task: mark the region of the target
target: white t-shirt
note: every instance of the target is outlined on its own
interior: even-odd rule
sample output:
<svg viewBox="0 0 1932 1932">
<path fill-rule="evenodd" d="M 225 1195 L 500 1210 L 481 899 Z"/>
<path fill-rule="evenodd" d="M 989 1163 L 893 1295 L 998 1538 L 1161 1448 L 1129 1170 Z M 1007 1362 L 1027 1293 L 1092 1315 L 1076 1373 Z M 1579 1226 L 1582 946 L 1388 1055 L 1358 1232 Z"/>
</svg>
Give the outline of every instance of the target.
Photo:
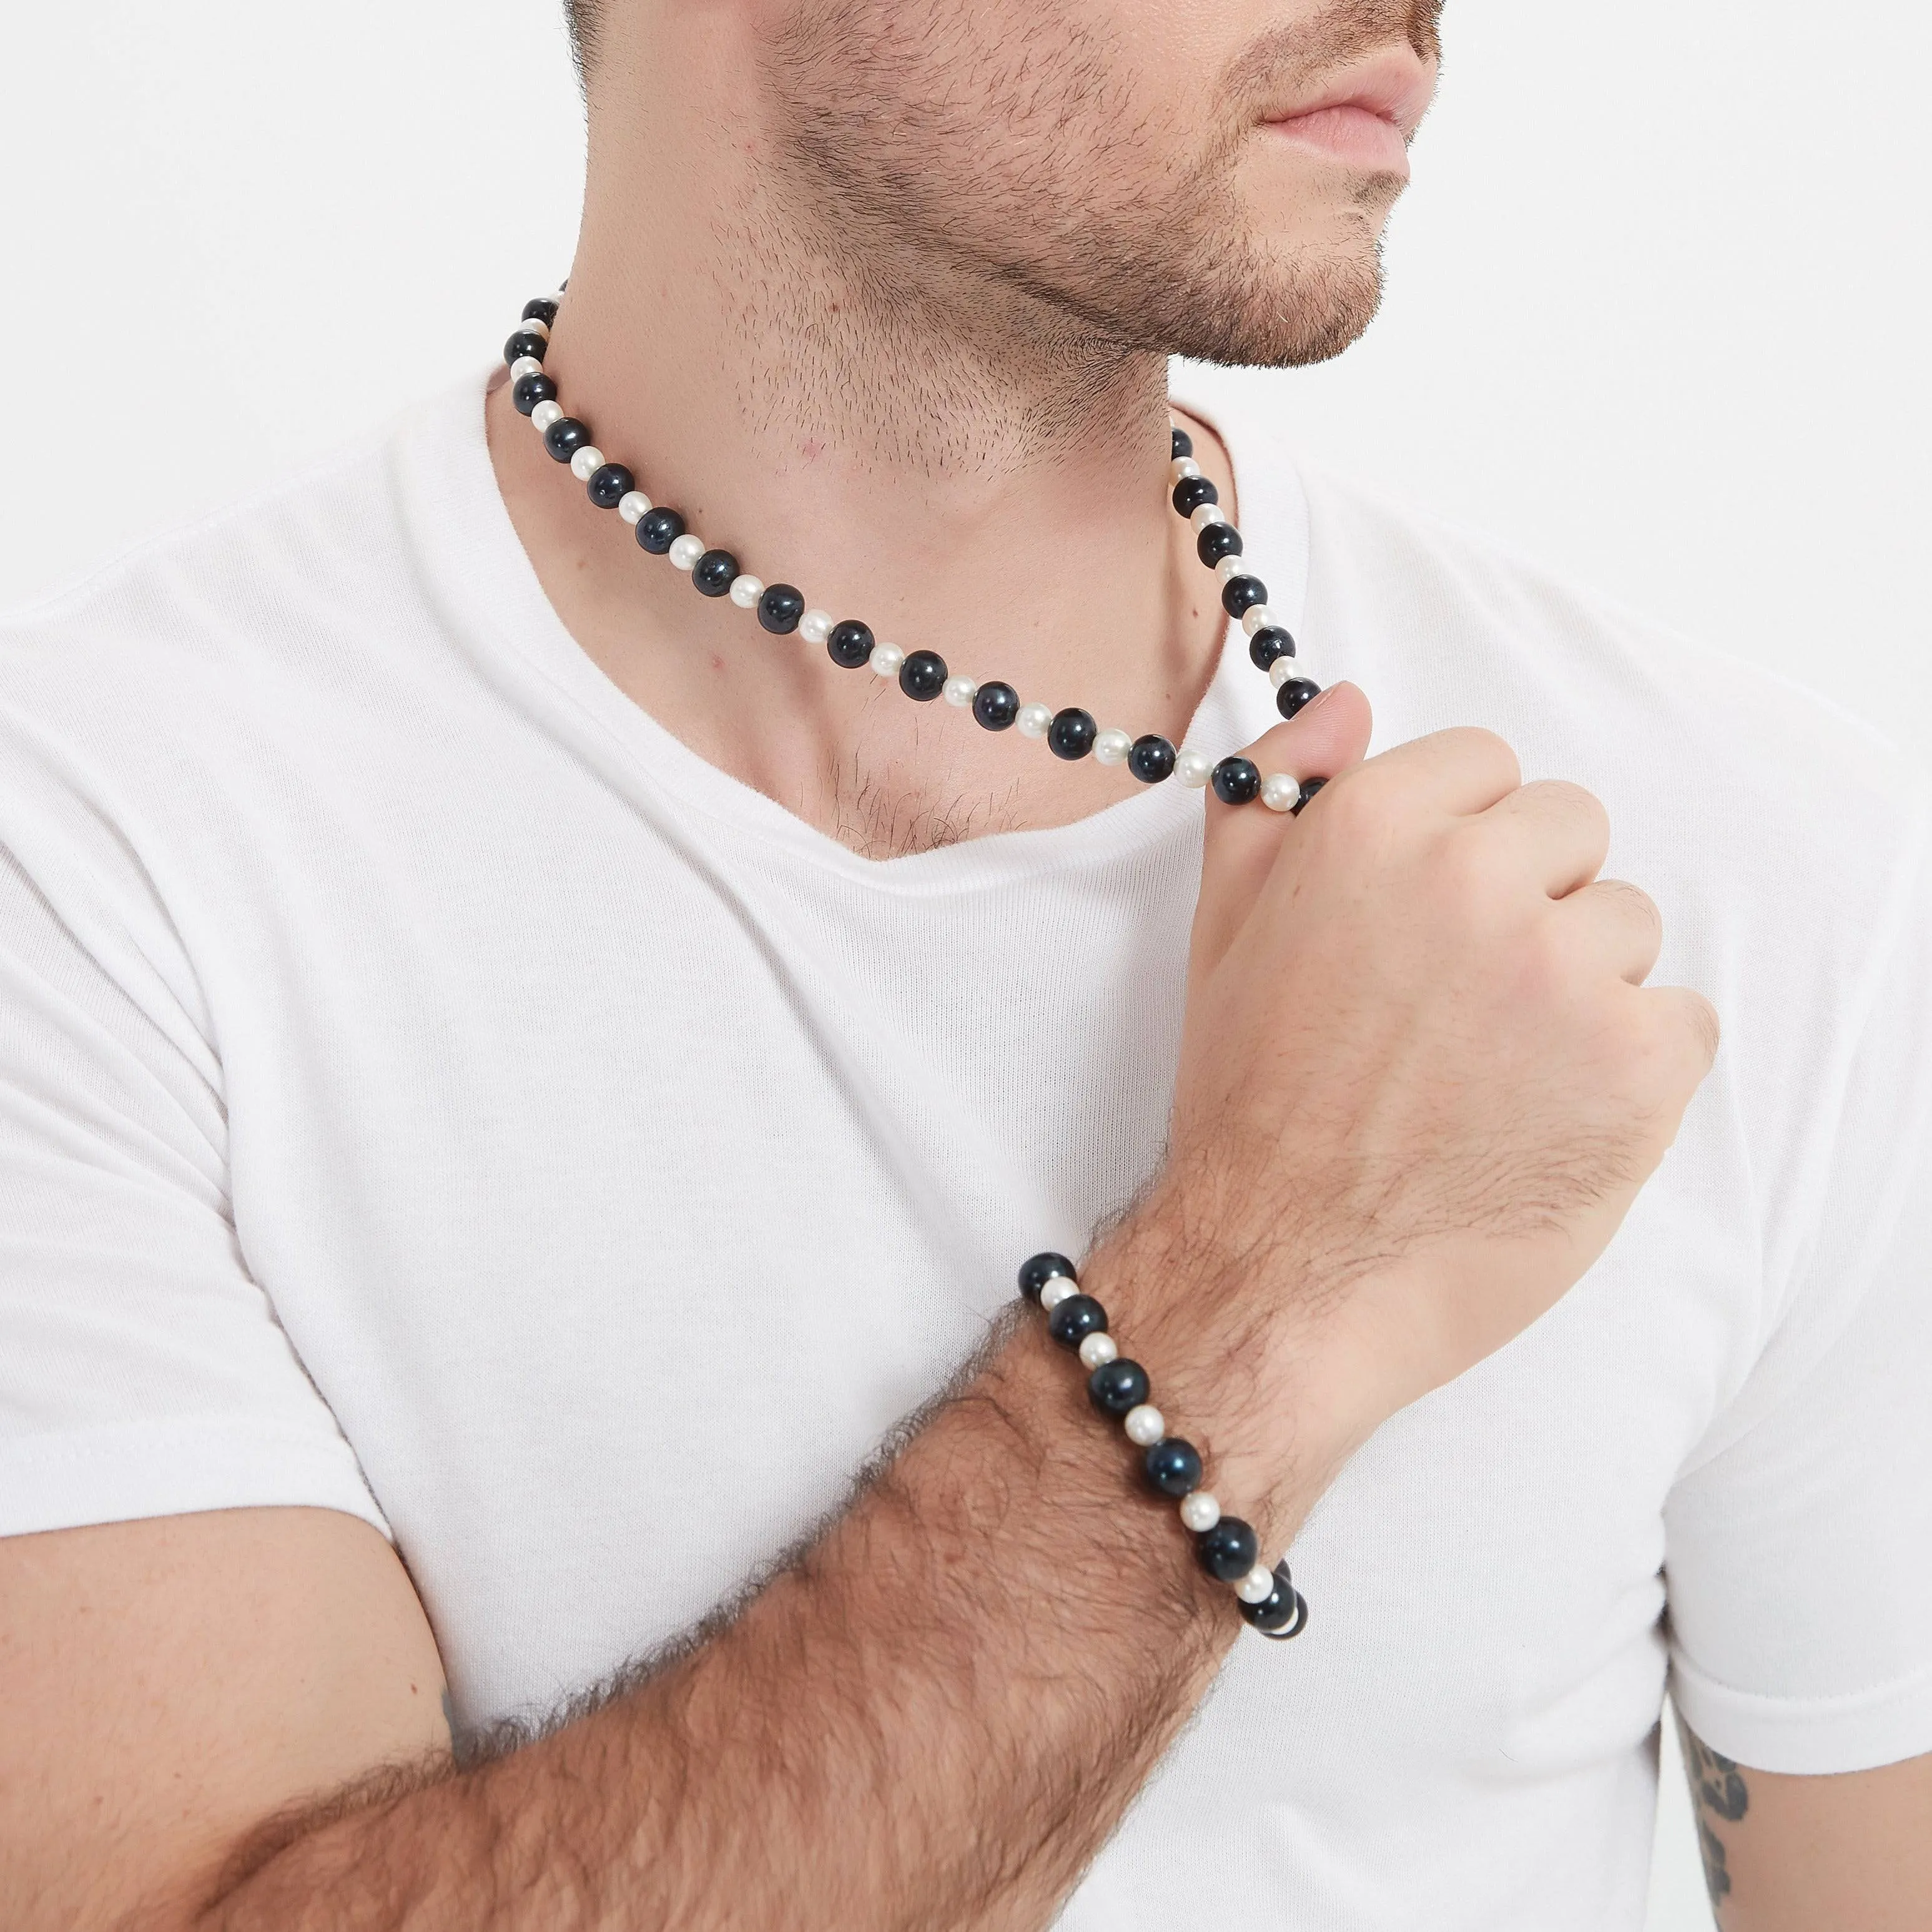
<svg viewBox="0 0 1932 1932">
<path fill-rule="evenodd" d="M 1203 801 L 1170 782 L 1064 828 L 998 836 L 884 862 L 860 859 L 699 760 L 604 680 L 548 606 L 494 488 L 475 382 L 296 483 L 161 542 L 0 628 L 0 1532 L 252 1504 L 338 1508 L 392 1533 L 430 1616 L 463 1720 L 538 1713 L 683 1628 L 836 1503 L 868 1450 L 975 1345 L 1028 1252 L 1082 1246 L 1157 1162 L 1171 1095 Z M 1300 1932 L 1635 1928 L 1642 1922 L 1666 1661 L 1690 1722 L 1714 1748 L 1761 1768 L 1838 1772 L 1932 1750 L 1932 927 L 1924 791 L 1880 741 L 1812 698 L 1562 586 L 1483 543 L 1316 475 L 1225 419 L 1252 550 L 1319 675 L 1366 686 L 1385 744 L 1456 722 L 1498 729 L 1537 774 L 1590 784 L 1616 821 L 1612 870 L 1650 889 L 1670 926 L 1660 976 L 1706 989 L 1724 1016 L 1726 1045 L 1672 1154 L 1586 1282 L 1510 1348 L 1385 1426 L 1318 1505 L 1293 1552 L 1313 1621 L 1292 1646 L 1244 1638 L 1217 1688 L 1066 1912 L 1076 1932 L 1174 1932 L 1220 1897 Z M 1219 754 L 1272 722 L 1271 692 L 1238 646 L 1228 651 L 1188 742 Z M 1066 1617 L 1106 1580 L 1069 1576 Z"/>
</svg>

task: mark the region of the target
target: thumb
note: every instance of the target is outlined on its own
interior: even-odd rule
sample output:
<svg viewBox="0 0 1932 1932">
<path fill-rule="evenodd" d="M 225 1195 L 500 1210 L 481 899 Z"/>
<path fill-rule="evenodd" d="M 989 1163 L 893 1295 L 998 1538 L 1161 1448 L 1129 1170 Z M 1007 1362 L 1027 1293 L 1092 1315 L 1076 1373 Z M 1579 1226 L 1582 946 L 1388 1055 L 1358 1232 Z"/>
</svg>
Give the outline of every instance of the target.
<svg viewBox="0 0 1932 1932">
<path fill-rule="evenodd" d="M 1195 971 L 1210 970 L 1222 956 L 1256 899 L 1292 821 L 1257 803 L 1235 807 L 1221 806 L 1210 794 L 1208 811 L 1202 887 L 1192 942 Z M 1372 718 L 1368 700 L 1358 686 L 1345 682 L 1328 688 L 1289 721 L 1270 730 L 1245 752 L 1264 776 L 1282 772 L 1302 780 L 1330 778 L 1363 760 L 1370 741 Z"/>
</svg>

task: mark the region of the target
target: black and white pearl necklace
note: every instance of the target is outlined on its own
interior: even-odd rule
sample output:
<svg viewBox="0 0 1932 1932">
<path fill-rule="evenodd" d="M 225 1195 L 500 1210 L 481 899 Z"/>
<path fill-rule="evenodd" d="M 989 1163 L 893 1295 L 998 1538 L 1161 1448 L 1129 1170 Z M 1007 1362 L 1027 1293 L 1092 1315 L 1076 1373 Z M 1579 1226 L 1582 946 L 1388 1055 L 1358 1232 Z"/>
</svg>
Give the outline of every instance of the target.
<svg viewBox="0 0 1932 1932">
<path fill-rule="evenodd" d="M 824 645 L 835 664 L 896 678 L 904 694 L 921 703 L 942 697 L 992 731 L 1016 727 L 1064 759 L 1125 766 L 1147 784 L 1174 777 L 1190 788 L 1208 784 L 1226 805 L 1260 802 L 1275 812 L 1299 812 L 1324 782 L 1260 770 L 1239 753 L 1216 760 L 1178 749 L 1163 736 L 1100 728 L 1086 710 L 1022 703 L 1011 685 L 955 675 L 938 652 L 878 642 L 868 624 L 811 608 L 795 586 L 766 583 L 740 569 L 737 556 L 688 532 L 681 513 L 649 500 L 627 466 L 608 460 L 582 421 L 565 414 L 542 363 L 563 291 L 526 304 L 520 326 L 505 344 L 514 405 L 542 433 L 548 452 L 585 484 L 591 501 L 634 526 L 639 546 L 689 572 L 698 592 L 754 612 L 765 631 Z M 1292 1639 L 1306 1627 L 1309 1611 L 1284 1560 L 1270 1568 L 1258 1560 L 1257 1533 L 1203 1486 L 1203 1459 L 1191 1443 L 1168 1433 L 1144 1368 L 1120 1355 L 1100 1303 L 1080 1288 L 1072 1262 L 1050 1252 L 1033 1256 L 1018 1272 L 1022 1294 L 1045 1313 L 1052 1339 L 1080 1358 L 1094 1406 L 1121 1422 L 1125 1436 L 1142 1452 L 1142 1476 L 1155 1493 L 1174 1500 L 1202 1568 L 1232 1587 L 1242 1618 L 1265 1636 Z M 1202 473 L 1186 431 L 1172 426 L 1169 477 L 1174 510 L 1191 523 L 1201 562 L 1216 573 L 1222 608 L 1247 633 L 1251 662 L 1271 676 L 1282 716 L 1292 718 L 1319 692 L 1297 659 L 1294 640 L 1268 608 L 1266 585 L 1243 563 L 1244 539 L 1219 508 L 1217 487 Z"/>
<path fill-rule="evenodd" d="M 1010 683 L 956 675 L 938 652 L 879 641 L 868 624 L 808 606 L 802 592 L 788 583 L 767 584 L 740 568 L 737 556 L 691 532 L 679 511 L 650 501 L 627 466 L 606 459 L 584 421 L 566 414 L 542 363 L 563 291 L 526 303 L 520 325 L 505 344 L 514 405 L 542 435 L 547 451 L 585 484 L 591 502 L 633 525 L 640 547 L 688 572 L 698 592 L 754 613 L 765 631 L 824 646 L 835 664 L 896 679 L 902 693 L 919 703 L 942 698 L 992 732 L 1013 728 L 1070 762 L 1091 754 L 1102 766 L 1126 766 L 1135 778 L 1150 785 L 1172 777 L 1190 789 L 1207 785 L 1227 805 L 1261 802 L 1275 812 L 1298 812 L 1324 782 L 1285 772 L 1264 773 L 1238 752 L 1214 761 L 1200 752 L 1179 751 L 1165 736 L 1101 728 L 1086 710 L 1023 702 Z M 1194 528 L 1199 560 L 1216 573 L 1222 609 L 1243 624 L 1253 664 L 1270 675 L 1281 716 L 1292 718 L 1320 690 L 1297 660 L 1295 641 L 1268 608 L 1266 586 L 1243 564 L 1241 534 L 1219 508 L 1217 487 L 1202 473 L 1186 431 L 1171 428 L 1170 478 L 1172 507 Z"/>
</svg>

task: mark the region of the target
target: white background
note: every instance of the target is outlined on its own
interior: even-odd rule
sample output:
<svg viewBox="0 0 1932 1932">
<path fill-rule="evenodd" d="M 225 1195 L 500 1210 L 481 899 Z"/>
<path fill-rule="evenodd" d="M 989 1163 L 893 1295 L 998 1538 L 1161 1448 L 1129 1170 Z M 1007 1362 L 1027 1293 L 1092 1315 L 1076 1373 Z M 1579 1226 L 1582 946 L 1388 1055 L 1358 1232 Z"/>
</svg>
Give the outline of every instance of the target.
<svg viewBox="0 0 1932 1932">
<path fill-rule="evenodd" d="M 1932 10 L 1906 0 L 1626 0 L 1614 9 L 1522 0 L 1454 0 L 1442 96 L 1415 148 L 1416 182 L 1390 229 L 1389 300 L 1366 341 L 1327 370 L 1234 380 L 1319 460 L 1475 526 L 1683 629 L 1791 671 L 1932 758 L 1932 626 L 1925 614 L 1932 412 L 1924 337 L 1932 253 L 1918 94 L 1932 62 Z M 25 601 L 142 536 L 286 470 L 488 358 L 523 299 L 565 272 L 574 231 L 582 143 L 578 105 L 553 0 L 338 0 L 326 9 L 201 0 L 13 8 L 0 80 L 0 310 L 10 324 L 8 401 L 0 440 L 0 605 Z M 1670 1745 L 1652 1932 L 1708 1927 Z"/>
</svg>

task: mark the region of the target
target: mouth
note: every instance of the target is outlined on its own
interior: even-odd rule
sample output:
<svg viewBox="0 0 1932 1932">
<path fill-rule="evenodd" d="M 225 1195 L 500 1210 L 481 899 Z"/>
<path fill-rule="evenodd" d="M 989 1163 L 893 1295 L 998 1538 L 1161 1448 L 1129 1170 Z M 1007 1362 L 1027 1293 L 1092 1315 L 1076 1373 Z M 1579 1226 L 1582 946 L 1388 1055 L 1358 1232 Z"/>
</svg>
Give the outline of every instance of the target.
<svg viewBox="0 0 1932 1932">
<path fill-rule="evenodd" d="M 1424 60 L 1405 44 L 1386 50 L 1336 76 L 1312 96 L 1264 112 L 1262 125 L 1268 134 L 1351 168 L 1408 178 L 1408 145 L 1434 95 L 1436 63 Z"/>
</svg>

